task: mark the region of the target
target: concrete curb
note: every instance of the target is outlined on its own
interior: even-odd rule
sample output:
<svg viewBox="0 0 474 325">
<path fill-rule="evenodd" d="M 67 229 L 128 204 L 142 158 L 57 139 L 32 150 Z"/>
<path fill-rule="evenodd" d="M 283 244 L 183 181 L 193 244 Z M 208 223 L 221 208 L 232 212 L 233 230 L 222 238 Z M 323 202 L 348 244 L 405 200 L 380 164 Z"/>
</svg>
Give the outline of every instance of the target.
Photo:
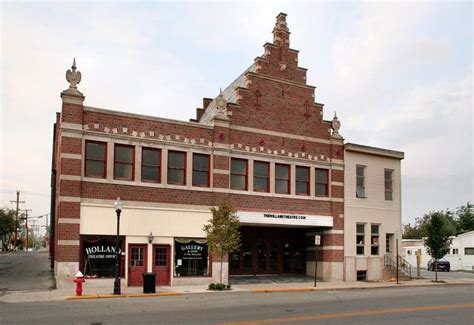
<svg viewBox="0 0 474 325">
<path fill-rule="evenodd" d="M 323 291 L 333 291 L 356 290 L 376 289 L 401 288 L 406 288 L 434 286 L 459 285 L 474 285 L 474 281 L 470 283 L 429 283 L 417 284 L 401 283 L 397 285 L 396 284 L 388 286 L 385 285 L 368 287 L 356 287 L 334 288 L 313 288 L 315 287 L 309 288 L 286 288 L 264 289 L 250 289 L 249 291 L 253 293 L 267 293 L 290 292 L 300 292 Z"/>
<path fill-rule="evenodd" d="M 80 300 L 95 299 L 124 298 L 145 297 L 150 297 L 171 296 L 179 296 L 183 294 L 179 292 L 162 292 L 162 293 L 140 294 L 123 294 L 119 295 L 107 294 L 98 294 L 79 296 L 67 296 L 63 299 L 66 300 Z"/>
</svg>

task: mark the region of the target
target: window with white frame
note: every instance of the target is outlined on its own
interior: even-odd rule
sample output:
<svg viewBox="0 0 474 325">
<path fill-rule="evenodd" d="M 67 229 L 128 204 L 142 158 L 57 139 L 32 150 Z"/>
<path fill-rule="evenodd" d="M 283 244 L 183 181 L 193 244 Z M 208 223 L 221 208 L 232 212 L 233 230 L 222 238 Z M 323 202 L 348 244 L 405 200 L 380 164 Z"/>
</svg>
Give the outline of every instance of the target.
<svg viewBox="0 0 474 325">
<path fill-rule="evenodd" d="M 366 166 L 358 165 L 356 167 L 356 197 L 360 198 L 364 198 L 366 197 L 365 178 Z"/>
<path fill-rule="evenodd" d="M 371 224 L 371 255 L 379 255 L 379 245 L 380 247 L 379 240 L 379 225 L 377 224 Z"/>
<path fill-rule="evenodd" d="M 459 249 L 457 248 L 453 248 L 452 251 L 452 255 L 458 255 L 459 253 Z"/>
<path fill-rule="evenodd" d="M 385 200 L 393 200 L 393 170 L 389 169 L 385 169 L 384 172 L 385 193 Z"/>
<path fill-rule="evenodd" d="M 365 253 L 365 224 L 356 224 L 356 254 L 359 255 L 364 255 Z"/>
</svg>

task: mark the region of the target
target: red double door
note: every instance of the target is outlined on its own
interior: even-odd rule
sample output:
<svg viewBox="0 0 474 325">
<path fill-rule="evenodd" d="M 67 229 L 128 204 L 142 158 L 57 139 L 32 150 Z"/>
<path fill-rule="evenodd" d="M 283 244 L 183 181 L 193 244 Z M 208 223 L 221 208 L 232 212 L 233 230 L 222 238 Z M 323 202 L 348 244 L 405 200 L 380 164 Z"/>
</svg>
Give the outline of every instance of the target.
<svg viewBox="0 0 474 325">
<path fill-rule="evenodd" d="M 128 270 L 128 286 L 139 286 L 143 285 L 143 273 L 147 272 L 147 249 L 148 245 L 142 244 L 129 244 L 128 255 L 129 255 Z M 152 260 L 152 272 L 156 273 L 156 285 L 169 285 L 170 283 L 171 270 L 170 255 L 170 245 L 153 245 Z"/>
</svg>

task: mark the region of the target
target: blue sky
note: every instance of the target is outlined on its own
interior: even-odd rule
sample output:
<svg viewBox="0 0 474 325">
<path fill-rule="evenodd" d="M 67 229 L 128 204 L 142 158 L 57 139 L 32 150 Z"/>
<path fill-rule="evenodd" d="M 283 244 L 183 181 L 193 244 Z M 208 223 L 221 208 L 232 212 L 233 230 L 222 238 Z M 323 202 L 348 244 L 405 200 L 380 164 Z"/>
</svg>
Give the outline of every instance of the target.
<svg viewBox="0 0 474 325">
<path fill-rule="evenodd" d="M 471 2 L 307 2 L 211 3 L 139 1 L 110 2 L 22 2 L 4 1 L 1 5 L 1 185 L 1 206 L 10 206 L 16 189 L 24 190 L 27 206 L 36 216 L 50 211 L 48 202 L 52 131 L 55 114 L 61 107 L 59 93 L 68 87 L 64 76 L 74 57 L 83 76 L 79 88 L 86 96 L 85 105 L 184 120 L 191 118 L 204 97 L 213 97 L 253 62 L 254 58 L 263 53 L 262 44 L 271 40 L 275 17 L 280 12 L 285 12 L 291 33 L 291 47 L 300 51 L 299 65 L 308 69 L 308 83 L 317 87 L 315 101 L 325 103 L 324 117 L 329 120 L 336 110 L 342 124 L 341 133 L 347 141 L 405 151 L 406 159 L 402 162 L 403 190 L 403 221 L 408 222 L 430 210 L 453 208 L 473 200 L 473 117 L 472 84 L 473 8 Z"/>
</svg>

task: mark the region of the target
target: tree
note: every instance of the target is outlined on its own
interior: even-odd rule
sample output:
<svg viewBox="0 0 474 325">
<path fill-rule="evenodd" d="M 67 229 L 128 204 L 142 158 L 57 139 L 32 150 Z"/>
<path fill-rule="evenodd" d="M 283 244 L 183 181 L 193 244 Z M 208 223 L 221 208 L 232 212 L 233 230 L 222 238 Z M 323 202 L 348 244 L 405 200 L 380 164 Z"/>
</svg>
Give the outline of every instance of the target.
<svg viewBox="0 0 474 325">
<path fill-rule="evenodd" d="M 437 261 L 445 256 L 450 251 L 451 240 L 450 236 L 454 233 L 452 227 L 449 223 L 446 213 L 441 211 L 433 212 L 429 214 L 430 217 L 429 222 L 427 225 L 427 237 L 424 244 L 427 248 L 427 252 L 434 258 L 435 268 L 435 281 L 438 281 L 437 265 Z"/>
<path fill-rule="evenodd" d="M 0 237 L 2 241 L 2 250 L 7 252 L 13 234 L 15 231 L 16 227 L 18 227 L 18 223 L 16 219 L 16 215 L 14 210 L 5 208 L 1 208 L 0 211 Z"/>
<path fill-rule="evenodd" d="M 229 201 L 224 201 L 217 207 L 210 208 L 213 216 L 203 228 L 204 231 L 207 237 L 210 254 L 219 256 L 221 265 L 220 270 L 220 283 L 222 283 L 222 269 L 224 256 L 237 249 L 240 247 L 240 231 L 239 233 L 240 223 L 236 215 L 236 211 L 235 210 Z"/>
<path fill-rule="evenodd" d="M 466 206 L 462 206 L 456 209 L 456 228 L 457 234 L 460 234 L 474 230 L 474 205 L 469 202 L 467 202 Z"/>
</svg>

